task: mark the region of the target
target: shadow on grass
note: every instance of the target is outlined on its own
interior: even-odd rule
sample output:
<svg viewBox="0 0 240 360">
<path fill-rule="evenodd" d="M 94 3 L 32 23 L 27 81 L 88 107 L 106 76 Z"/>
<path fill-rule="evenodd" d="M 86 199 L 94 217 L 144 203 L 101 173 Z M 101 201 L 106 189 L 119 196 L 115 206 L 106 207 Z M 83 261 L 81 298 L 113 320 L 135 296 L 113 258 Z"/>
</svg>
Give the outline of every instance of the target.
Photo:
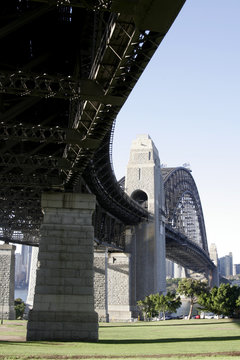
<svg viewBox="0 0 240 360">
<path fill-rule="evenodd" d="M 100 340 L 96 343 L 100 344 L 119 345 L 125 344 L 123 345 L 142 344 L 153 344 L 174 343 L 197 342 L 203 342 L 236 341 L 240 341 L 240 336 L 225 336 L 221 337 L 219 336 L 217 337 L 206 337 L 184 338 L 176 338 L 154 339 L 135 339 L 117 340 L 113 339 L 105 340 Z M 60 345 L 67 342 L 61 341 L 57 342 L 41 341 L 35 341 L 31 342 L 23 341 L 0 341 L 0 345 L 8 346 L 17 345 L 28 346 L 35 345 L 33 346 L 46 345 Z M 81 341 L 73 341 L 76 342 L 83 342 Z"/>
<path fill-rule="evenodd" d="M 208 322 L 200 322 L 198 323 L 196 319 L 196 323 L 191 323 L 193 322 L 187 323 L 181 323 L 181 320 L 179 320 L 179 323 L 171 323 L 171 320 L 169 320 L 165 322 L 160 321 L 153 324 L 151 324 L 148 322 L 142 324 L 136 323 L 132 323 L 128 325 L 127 324 L 121 325 L 99 325 L 99 328 L 116 328 L 133 327 L 134 325 L 138 328 L 147 326 L 147 327 L 172 326 L 196 326 L 215 324 L 219 325 L 220 324 L 225 324 L 228 322 L 234 322 L 230 320 L 230 321 L 225 322 L 221 321 L 211 323 L 210 321 Z M 237 325 L 239 325 L 240 327 L 240 321 L 236 321 Z"/>
<path fill-rule="evenodd" d="M 236 340 L 236 341 L 240 340 L 240 336 L 224 336 L 222 337 L 206 337 L 186 338 L 176 338 L 156 339 L 148 339 L 120 340 L 99 340 L 100 345 L 101 344 L 117 344 L 115 345 L 122 344 L 151 344 L 160 343 L 158 344 L 167 343 L 171 343 L 192 342 L 197 342 L 224 341 L 232 341 Z"/>
<path fill-rule="evenodd" d="M 15 345 L 20 346 L 34 346 L 47 345 L 47 346 L 51 345 L 61 346 L 59 345 L 64 345 L 67 343 L 78 342 L 82 342 L 80 341 L 58 341 L 60 342 L 54 341 L 31 341 L 23 340 L 18 341 L 4 340 L 0 340 L 0 346 L 11 345 L 11 346 Z M 1 360 L 1 355 L 0 358 Z"/>
</svg>

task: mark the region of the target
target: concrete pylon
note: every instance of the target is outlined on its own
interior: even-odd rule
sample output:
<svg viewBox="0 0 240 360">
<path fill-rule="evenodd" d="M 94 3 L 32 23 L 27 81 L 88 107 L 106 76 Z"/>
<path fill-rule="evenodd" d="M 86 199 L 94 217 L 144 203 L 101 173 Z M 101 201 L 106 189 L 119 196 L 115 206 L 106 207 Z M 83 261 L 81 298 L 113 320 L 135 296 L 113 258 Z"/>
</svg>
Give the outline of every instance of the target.
<svg viewBox="0 0 240 360">
<path fill-rule="evenodd" d="M 108 305 L 108 248 L 100 250 L 95 250 L 94 253 L 94 298 L 95 310 L 98 314 L 99 321 L 104 322 L 109 322 Z"/>
<path fill-rule="evenodd" d="M 12 245 L 8 244 L 0 245 L 0 310 L 1 316 L 0 314 L 1 319 L 6 319 L 11 320 L 15 319 L 14 297 L 15 277 L 15 253 L 16 247 Z"/>
<path fill-rule="evenodd" d="M 39 341 L 43 340 L 52 341 L 74 341 L 81 340 L 94 341 L 98 340 L 98 319 L 97 314 L 94 310 L 93 281 L 93 252 L 94 230 L 92 224 L 92 214 L 95 207 L 95 196 L 90 194 L 64 193 L 47 193 L 42 195 L 42 207 L 44 211 L 43 223 L 40 230 L 41 234 L 33 309 L 29 313 L 27 340 Z"/>
<path fill-rule="evenodd" d="M 152 218 L 148 222 L 144 222 L 135 227 L 135 234 L 127 244 L 126 251 L 135 251 L 135 270 L 132 270 L 132 274 L 136 273 L 135 279 L 131 279 L 135 290 L 136 301 L 142 299 L 149 294 L 166 291 L 166 267 L 165 234 L 165 221 L 164 212 L 165 208 L 164 193 L 164 189 L 160 166 L 158 151 L 155 146 L 149 135 L 140 135 L 132 143 L 125 181 L 125 190 L 127 194 L 144 207 L 152 214 Z"/>
<path fill-rule="evenodd" d="M 130 270 L 131 255 L 127 253 L 118 252 L 118 253 L 114 252 L 109 254 L 108 259 L 108 305 L 109 317 L 110 321 L 114 322 L 118 321 L 125 322 L 131 321 L 132 315 L 131 302 L 130 295 L 131 291 Z"/>
<path fill-rule="evenodd" d="M 30 268 L 30 272 L 28 289 L 28 293 L 26 301 L 26 307 L 25 312 L 27 317 L 28 315 L 28 313 L 31 308 L 32 310 L 35 292 L 36 278 L 36 276 L 37 267 L 39 248 L 37 247 L 33 247 L 32 250 L 31 263 Z"/>
</svg>

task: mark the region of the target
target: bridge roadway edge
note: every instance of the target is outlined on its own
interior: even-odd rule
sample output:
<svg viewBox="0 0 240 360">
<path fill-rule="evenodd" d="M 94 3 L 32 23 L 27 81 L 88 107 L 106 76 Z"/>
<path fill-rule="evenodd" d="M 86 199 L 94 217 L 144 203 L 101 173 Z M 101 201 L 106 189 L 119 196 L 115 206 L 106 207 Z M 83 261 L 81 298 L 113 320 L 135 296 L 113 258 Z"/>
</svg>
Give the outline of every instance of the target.
<svg viewBox="0 0 240 360">
<path fill-rule="evenodd" d="M 42 198 L 42 207 L 44 211 L 43 223 L 40 230 L 41 234 L 41 240 L 39 248 L 38 264 L 33 308 L 29 313 L 29 318 L 27 330 L 27 341 L 33 341 L 78 341 L 98 341 L 98 314 L 94 311 L 93 280 L 93 235 L 92 216 L 95 206 L 95 196 L 90 194 L 68 193 L 43 193 Z"/>
</svg>

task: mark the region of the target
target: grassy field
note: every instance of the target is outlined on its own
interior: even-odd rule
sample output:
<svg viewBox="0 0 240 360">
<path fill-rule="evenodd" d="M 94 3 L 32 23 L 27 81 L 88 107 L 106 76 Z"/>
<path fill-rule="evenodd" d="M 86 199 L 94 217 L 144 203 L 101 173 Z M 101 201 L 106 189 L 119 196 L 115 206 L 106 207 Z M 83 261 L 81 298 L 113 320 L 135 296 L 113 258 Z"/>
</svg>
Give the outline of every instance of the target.
<svg viewBox="0 0 240 360">
<path fill-rule="evenodd" d="M 99 342 L 95 343 L 81 342 L 66 343 L 62 342 L 26 342 L 26 321 L 4 321 L 4 325 L 0 325 L 0 359 L 78 359 L 102 359 L 106 358 L 143 359 L 154 359 L 158 358 L 163 359 L 207 359 L 213 356 L 218 359 L 240 359 L 240 321 L 233 321 L 229 319 L 216 320 L 213 319 L 209 320 L 173 320 L 157 322 L 118 323 L 100 324 L 99 331 Z"/>
</svg>

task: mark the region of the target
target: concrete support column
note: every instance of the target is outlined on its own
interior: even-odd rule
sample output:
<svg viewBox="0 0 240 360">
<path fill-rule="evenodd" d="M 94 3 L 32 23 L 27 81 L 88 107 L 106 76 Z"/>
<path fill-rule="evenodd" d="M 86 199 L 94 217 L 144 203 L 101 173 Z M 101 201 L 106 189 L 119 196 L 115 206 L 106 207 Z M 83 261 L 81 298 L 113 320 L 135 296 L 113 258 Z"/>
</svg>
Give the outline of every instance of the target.
<svg viewBox="0 0 240 360">
<path fill-rule="evenodd" d="M 16 247 L 8 244 L 3 244 L 5 245 L 0 245 L 0 307 L 1 319 L 6 319 L 11 320 L 15 319 L 14 297 L 15 279 L 15 253 Z"/>
<path fill-rule="evenodd" d="M 98 314 L 99 321 L 105 322 L 109 322 L 108 305 L 108 283 L 107 279 L 108 259 L 108 254 L 107 250 L 95 250 L 94 253 L 94 298 L 95 310 Z"/>
<path fill-rule="evenodd" d="M 135 226 L 127 226 L 125 232 L 125 251 L 131 255 L 129 266 L 129 285 L 130 283 L 129 294 L 130 308 L 132 315 L 133 318 L 137 318 L 139 314 L 139 311 L 137 305 L 137 254 L 136 239 Z"/>
<path fill-rule="evenodd" d="M 135 230 L 136 234 L 137 241 L 136 242 L 137 246 L 136 253 L 136 301 L 143 300 L 146 296 L 160 292 L 164 292 L 166 288 L 165 284 L 166 280 L 165 250 L 165 239 L 164 235 L 160 233 L 160 229 L 157 233 L 155 230 L 155 222 L 146 222 L 138 225 Z"/>
<path fill-rule="evenodd" d="M 109 317 L 110 321 L 121 321 L 125 322 L 127 321 L 131 321 L 132 315 L 130 305 L 130 278 L 129 274 L 130 264 L 130 254 L 124 253 L 110 253 L 108 260 L 108 305 Z"/>
<path fill-rule="evenodd" d="M 30 275 L 29 280 L 28 293 L 26 303 L 27 307 L 26 312 L 26 315 L 31 308 L 32 310 L 34 298 L 35 292 L 36 278 L 36 274 L 38 258 L 39 248 L 37 247 L 33 247 L 32 250 L 31 262 L 30 269 Z"/>
<path fill-rule="evenodd" d="M 42 207 L 44 211 L 44 219 L 41 228 L 41 234 L 33 309 L 29 313 L 27 340 L 48 340 L 75 341 L 80 340 L 96 341 L 98 337 L 98 321 L 97 314 L 94 310 L 93 285 L 93 245 L 94 235 L 92 223 L 92 213 L 95 207 L 95 197 L 90 194 L 62 193 L 47 193 L 42 195 Z"/>
<path fill-rule="evenodd" d="M 211 288 L 215 286 L 219 287 L 219 272 L 217 267 L 216 266 L 213 270 L 209 270 L 208 277 L 209 286 L 211 287 Z"/>
</svg>

